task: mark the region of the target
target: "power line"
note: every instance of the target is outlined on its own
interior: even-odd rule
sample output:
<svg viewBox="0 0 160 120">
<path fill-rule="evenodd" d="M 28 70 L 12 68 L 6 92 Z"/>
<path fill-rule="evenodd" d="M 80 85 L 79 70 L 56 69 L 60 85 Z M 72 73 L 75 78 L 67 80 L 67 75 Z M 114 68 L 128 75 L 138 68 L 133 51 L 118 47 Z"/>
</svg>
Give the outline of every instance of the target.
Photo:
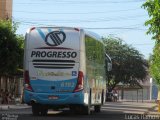
<svg viewBox="0 0 160 120">
<path fill-rule="evenodd" d="M 125 27 L 95 27 L 97 28 L 89 27 L 83 27 L 81 28 L 88 29 L 92 29 L 101 30 L 108 29 L 112 30 L 110 29 L 117 30 L 146 30 L 148 29 L 144 29 L 136 27 L 127 27 L 129 28 Z M 50 25 L 44 24 L 33 22 L 24 22 L 21 24 L 32 25 L 40 25 L 47 26 L 45 25 L 49 26 Z M 52 26 L 53 26 L 53 25 L 52 24 Z"/>
<path fill-rule="evenodd" d="M 138 10 L 140 8 L 136 8 L 134 9 L 125 9 L 119 10 L 105 11 L 100 11 L 96 12 L 98 11 L 88 12 L 62 12 L 64 13 L 60 12 L 41 12 L 27 11 L 13 11 L 16 12 L 25 13 L 38 14 L 99 14 L 110 13 L 114 13 L 125 12 Z"/>
<path fill-rule="evenodd" d="M 94 27 L 96 28 L 92 27 L 83 27 L 86 29 L 94 29 L 101 30 L 106 29 L 121 30 L 146 30 L 148 29 L 143 29 L 139 27 L 135 27 L 133 26 L 137 26 L 137 23 L 136 25 L 132 25 L 120 27 Z M 26 21 L 26 19 L 24 20 L 19 20 L 14 18 L 14 21 L 17 21 L 21 23 L 22 24 L 35 25 L 35 24 L 38 25 L 48 25 L 43 23 L 38 22 L 38 23 L 34 21 Z M 69 22 L 73 22 L 72 23 L 76 20 L 72 20 Z M 64 19 L 63 24 L 65 21 Z M 139 23 L 138 25 L 140 25 Z M 46 21 L 45 22 L 46 24 Z M 48 24 L 48 21 L 47 22 Z"/>
<path fill-rule="evenodd" d="M 43 19 L 35 19 L 31 18 L 33 19 L 27 18 L 15 18 L 18 19 L 26 21 L 42 22 L 53 22 L 54 21 L 59 23 L 63 22 L 64 23 L 79 23 L 92 22 L 96 22 L 94 23 L 100 22 L 104 22 L 115 21 L 126 20 L 124 21 L 129 20 L 134 20 L 136 18 L 146 17 L 146 15 L 137 15 L 135 16 L 129 16 L 121 17 L 117 16 L 116 18 L 97 18 L 99 19 L 95 18 L 92 18 L 88 19 L 90 18 L 86 19 L 64 19 L 66 20 L 62 19 L 64 20 L 60 19 L 55 20 Z"/>
<path fill-rule="evenodd" d="M 127 27 L 129 28 L 125 27 L 127 28 L 123 27 L 98 27 L 96 28 L 84 28 L 87 29 L 115 29 L 120 30 L 118 29 L 123 30 L 146 30 L 148 29 L 143 29 L 136 27 L 135 28 L 133 27 L 134 28 L 129 27 L 131 28 Z"/>
<path fill-rule="evenodd" d="M 95 10 L 97 11 L 85 12 L 51 12 L 37 11 L 18 11 L 10 9 L 7 9 L 8 12 L 13 12 L 11 11 L 18 13 L 22 13 L 37 14 L 98 14 L 111 13 L 115 13 L 126 12 L 131 11 L 140 10 L 140 8 L 135 8 L 131 9 L 125 9 L 117 10 L 103 11 L 99 11 Z M 5 10 L 1 8 L 0 8 L 0 10 Z"/>
<path fill-rule="evenodd" d="M 132 44 L 130 45 L 139 46 L 148 46 L 149 45 L 150 46 L 154 44 L 150 43 L 142 43 L 140 44 Z"/>
<path fill-rule="evenodd" d="M 19 20 L 15 18 L 13 18 L 13 20 L 21 23 L 24 24 L 24 23 L 29 24 L 37 24 L 37 22 L 30 21 L 20 20 Z M 123 26 L 123 28 L 127 28 L 131 27 L 134 28 L 132 27 L 137 28 L 139 28 L 137 27 L 143 24 L 133 24 L 135 25 L 131 25 Z M 41 24 L 44 25 L 46 24 Z M 122 27 L 122 26 L 121 25 L 121 27 Z"/>
<path fill-rule="evenodd" d="M 130 0 L 116 1 L 118 0 L 114 1 L 110 1 L 100 0 L 102 1 L 99 0 L 97 3 L 97 0 L 88 1 L 90 0 L 86 1 L 87 0 L 83 1 L 78 1 L 72 0 L 74 1 L 69 0 L 63 1 L 54 1 L 56 0 L 52 1 L 47 1 L 49 0 L 41 1 L 43 0 L 36 2 L 14 2 L 14 4 L 16 4 L 23 5 L 21 4 L 26 5 L 24 4 L 29 5 L 27 4 L 32 5 L 38 5 L 51 3 L 58 4 L 68 4 L 72 5 L 70 4 L 74 5 L 72 4 L 76 5 L 83 4 L 89 4 L 90 5 L 97 4 L 95 5 L 100 4 L 107 4 L 105 3 L 110 4 L 118 4 L 123 3 L 124 4 L 131 3 L 135 3 L 144 2 L 144 0 Z M 48 4 L 51 5 L 53 4 Z"/>
<path fill-rule="evenodd" d="M 109 29 L 122 30 L 146 30 L 148 29 L 144 29 L 137 27 L 94 27 L 96 28 L 92 27 L 82 27 L 85 29 L 98 29 L 96 30 L 100 29 L 98 30 L 105 29 Z M 21 21 L 19 21 L 17 22 L 21 22 L 21 24 L 33 25 L 37 24 L 35 25 L 46 25 L 48 24 L 44 24 L 35 22 Z M 16 19 L 13 20 L 17 21 Z"/>
</svg>

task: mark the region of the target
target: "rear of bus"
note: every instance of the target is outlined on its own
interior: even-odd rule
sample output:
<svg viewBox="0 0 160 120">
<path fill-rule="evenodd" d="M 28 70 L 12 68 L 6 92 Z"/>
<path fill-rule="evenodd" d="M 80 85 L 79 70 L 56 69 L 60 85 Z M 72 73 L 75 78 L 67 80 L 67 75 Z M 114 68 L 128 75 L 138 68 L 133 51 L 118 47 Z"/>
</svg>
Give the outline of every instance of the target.
<svg viewBox="0 0 160 120">
<path fill-rule="evenodd" d="M 83 85 L 83 72 L 79 70 L 80 62 L 80 33 L 79 29 L 73 28 L 67 28 L 63 27 L 61 28 L 57 27 L 47 28 L 49 27 L 44 28 L 32 28 L 27 31 L 26 35 L 25 44 L 24 67 L 24 100 L 26 104 L 32 105 L 32 110 L 33 112 L 41 106 L 39 105 L 54 106 L 59 106 L 74 104 L 84 104 L 84 97 L 82 93 Z M 39 112 L 34 112 L 37 113 Z"/>
</svg>

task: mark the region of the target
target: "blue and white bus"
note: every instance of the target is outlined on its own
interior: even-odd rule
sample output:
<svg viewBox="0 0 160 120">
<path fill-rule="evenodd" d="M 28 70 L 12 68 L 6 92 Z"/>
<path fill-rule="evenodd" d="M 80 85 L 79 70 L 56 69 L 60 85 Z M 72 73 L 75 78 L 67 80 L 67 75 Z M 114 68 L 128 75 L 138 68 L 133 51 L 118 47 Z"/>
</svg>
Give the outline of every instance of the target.
<svg viewBox="0 0 160 120">
<path fill-rule="evenodd" d="M 33 115 L 46 115 L 49 109 L 57 109 L 67 107 L 74 112 L 86 114 L 90 114 L 90 107 L 93 106 L 96 112 L 100 112 L 101 107 L 105 101 L 106 86 L 105 67 L 105 53 L 104 46 L 100 40 L 99 36 L 93 33 L 86 31 L 83 29 L 67 27 L 33 27 L 27 31 L 25 41 L 24 66 L 24 100 L 27 104 L 32 106 L 32 111 Z"/>
</svg>

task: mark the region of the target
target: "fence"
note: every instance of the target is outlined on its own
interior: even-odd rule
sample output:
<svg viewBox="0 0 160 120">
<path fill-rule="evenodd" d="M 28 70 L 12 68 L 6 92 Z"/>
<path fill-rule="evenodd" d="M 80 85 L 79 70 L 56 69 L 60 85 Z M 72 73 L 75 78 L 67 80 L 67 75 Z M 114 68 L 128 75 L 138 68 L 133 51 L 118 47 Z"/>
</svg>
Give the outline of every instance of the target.
<svg viewBox="0 0 160 120">
<path fill-rule="evenodd" d="M 18 76 L 14 77 L 1 77 L 0 80 L 0 90 L 3 89 L 5 91 L 6 90 L 16 98 L 21 97 L 23 89 L 23 78 Z"/>
</svg>

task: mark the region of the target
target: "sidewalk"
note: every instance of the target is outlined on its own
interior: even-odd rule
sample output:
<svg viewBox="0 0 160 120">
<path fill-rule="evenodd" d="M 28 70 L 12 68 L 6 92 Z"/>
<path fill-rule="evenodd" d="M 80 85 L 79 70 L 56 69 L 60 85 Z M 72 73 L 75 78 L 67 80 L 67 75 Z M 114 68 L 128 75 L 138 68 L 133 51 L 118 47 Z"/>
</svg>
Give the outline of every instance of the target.
<svg viewBox="0 0 160 120">
<path fill-rule="evenodd" d="M 155 103 L 155 100 L 137 100 L 139 101 L 135 100 L 127 100 L 123 99 L 125 100 L 117 100 L 120 102 L 127 102 L 140 103 Z"/>
<path fill-rule="evenodd" d="M 153 106 L 151 109 L 150 108 L 146 114 L 153 115 L 159 115 L 160 117 L 160 112 L 158 112 L 158 105 L 155 105 L 157 106 Z"/>
<path fill-rule="evenodd" d="M 0 111 L 12 110 L 10 109 L 14 110 L 13 109 L 17 110 L 15 109 L 21 109 L 32 108 L 26 104 L 18 104 L 6 105 L 0 104 Z"/>
<path fill-rule="evenodd" d="M 148 111 L 143 114 L 148 115 L 156 115 L 160 116 L 160 112 L 158 112 L 158 104 L 157 103 L 153 101 L 154 102 L 149 102 L 147 103 L 152 103 L 152 105 L 153 106 L 149 107 Z"/>
</svg>

